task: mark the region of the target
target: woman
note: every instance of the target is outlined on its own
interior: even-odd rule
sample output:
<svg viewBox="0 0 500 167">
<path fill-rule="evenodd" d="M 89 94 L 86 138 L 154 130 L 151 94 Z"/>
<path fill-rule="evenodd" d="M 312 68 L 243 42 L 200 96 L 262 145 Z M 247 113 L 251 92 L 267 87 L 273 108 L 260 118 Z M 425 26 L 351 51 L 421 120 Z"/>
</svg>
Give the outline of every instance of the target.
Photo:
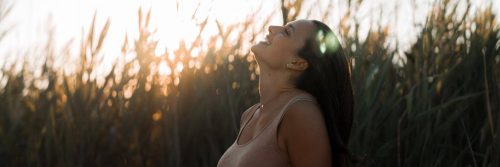
<svg viewBox="0 0 500 167">
<path fill-rule="evenodd" d="M 235 141 L 222 156 L 218 163 L 220 167 L 246 166 L 257 167 L 271 166 L 276 167 L 284 166 L 305 167 L 347 166 L 349 157 L 347 146 L 352 123 L 353 107 L 353 95 L 350 78 L 350 66 L 337 39 L 330 28 L 323 23 L 315 20 L 296 20 L 284 26 L 270 26 L 266 40 L 255 45 L 250 49 L 254 54 L 260 69 L 259 88 L 260 102 L 250 108 L 242 114 L 240 130 Z"/>
</svg>

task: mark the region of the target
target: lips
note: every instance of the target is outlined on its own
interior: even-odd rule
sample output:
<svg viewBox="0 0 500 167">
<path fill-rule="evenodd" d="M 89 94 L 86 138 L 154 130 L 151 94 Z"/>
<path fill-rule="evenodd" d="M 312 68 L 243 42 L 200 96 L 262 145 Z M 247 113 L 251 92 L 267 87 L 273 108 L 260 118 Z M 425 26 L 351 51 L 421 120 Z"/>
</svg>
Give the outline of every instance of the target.
<svg viewBox="0 0 500 167">
<path fill-rule="evenodd" d="M 270 45 L 271 44 L 270 40 L 271 42 L 269 35 L 266 35 L 266 36 L 263 41 L 261 41 L 259 42 L 266 45 Z"/>
<path fill-rule="evenodd" d="M 267 45 L 270 45 L 270 42 L 266 40 L 258 42 L 263 44 Z"/>
<path fill-rule="evenodd" d="M 271 43 L 270 42 L 271 40 L 269 34 L 268 35 L 267 34 L 265 38 L 270 45 Z"/>
</svg>

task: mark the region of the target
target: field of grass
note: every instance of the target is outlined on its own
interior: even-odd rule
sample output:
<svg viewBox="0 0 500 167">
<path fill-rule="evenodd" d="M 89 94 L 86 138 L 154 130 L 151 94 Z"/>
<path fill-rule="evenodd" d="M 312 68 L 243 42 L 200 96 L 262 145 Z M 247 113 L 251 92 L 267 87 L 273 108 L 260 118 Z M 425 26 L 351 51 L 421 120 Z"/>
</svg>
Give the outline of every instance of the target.
<svg viewBox="0 0 500 167">
<path fill-rule="evenodd" d="M 229 41 L 228 36 L 233 33 L 253 33 L 250 27 L 255 17 L 234 26 L 219 26 L 219 34 L 211 39 L 213 44 L 204 49 L 198 40 L 189 45 L 182 45 L 174 51 L 160 55 L 154 54 L 157 44 L 147 30 L 150 14 L 146 11 L 139 11 L 139 37 L 133 40 L 133 46 L 124 44 L 121 56 L 105 76 L 95 76 L 96 67 L 104 45 L 109 24 L 99 27 L 92 25 L 78 45 L 80 49 L 78 65 L 72 74 L 53 64 L 68 55 L 67 51 L 55 52 L 51 40 L 39 51 L 31 53 L 43 56 L 44 64 L 36 71 L 24 65 L 19 71 L 14 65 L 0 67 L 0 166 L 215 166 L 222 153 L 234 142 L 239 126 L 241 112 L 258 101 L 257 82 L 259 72 L 251 54 L 241 47 L 254 40 L 241 39 L 236 41 Z M 500 63 L 500 28 L 491 9 L 461 13 L 456 12 L 456 5 L 447 0 L 435 4 L 418 36 L 417 41 L 404 54 L 398 49 L 391 49 L 387 43 L 388 29 L 383 27 L 370 31 L 366 39 L 348 32 L 359 30 L 358 24 L 339 24 L 340 31 L 346 51 L 353 65 L 352 81 L 355 95 L 355 120 L 349 147 L 355 155 L 366 157 L 364 161 L 354 166 L 474 166 L 495 167 L 500 166 Z M 284 12 L 286 20 L 292 20 L 297 16 L 293 13 Z M 206 22 L 202 22 L 199 27 L 201 33 Z M 217 40 L 222 41 L 219 47 L 214 44 Z M 344 19 L 351 19 L 348 12 Z M 292 5 L 285 9 L 298 8 Z M 5 32 L 0 31 L 0 39 Z M 131 53 L 135 58 L 127 58 Z"/>
</svg>

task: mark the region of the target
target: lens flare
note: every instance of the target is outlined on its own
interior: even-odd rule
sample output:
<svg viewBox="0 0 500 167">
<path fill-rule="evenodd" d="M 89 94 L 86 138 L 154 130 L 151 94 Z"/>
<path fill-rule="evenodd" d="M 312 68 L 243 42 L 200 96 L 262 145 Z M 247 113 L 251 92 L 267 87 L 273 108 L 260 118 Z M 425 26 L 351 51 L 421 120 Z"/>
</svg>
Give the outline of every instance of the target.
<svg viewBox="0 0 500 167">
<path fill-rule="evenodd" d="M 334 33 L 326 33 L 326 36 L 325 33 L 323 31 L 319 31 L 316 36 L 317 42 L 318 40 L 320 52 L 324 55 L 327 51 L 330 53 L 336 52 L 340 45 L 340 43 L 338 39 Z"/>
</svg>

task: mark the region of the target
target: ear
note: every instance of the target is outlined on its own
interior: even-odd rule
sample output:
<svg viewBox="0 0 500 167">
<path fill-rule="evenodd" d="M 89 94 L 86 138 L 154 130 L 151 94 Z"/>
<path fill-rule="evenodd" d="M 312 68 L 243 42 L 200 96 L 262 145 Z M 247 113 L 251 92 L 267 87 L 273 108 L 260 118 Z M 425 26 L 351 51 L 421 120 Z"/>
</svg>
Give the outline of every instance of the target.
<svg viewBox="0 0 500 167">
<path fill-rule="evenodd" d="M 305 59 L 298 57 L 296 57 L 291 60 L 291 61 L 286 64 L 286 68 L 297 71 L 303 71 L 307 69 L 308 67 L 308 63 Z"/>
</svg>

